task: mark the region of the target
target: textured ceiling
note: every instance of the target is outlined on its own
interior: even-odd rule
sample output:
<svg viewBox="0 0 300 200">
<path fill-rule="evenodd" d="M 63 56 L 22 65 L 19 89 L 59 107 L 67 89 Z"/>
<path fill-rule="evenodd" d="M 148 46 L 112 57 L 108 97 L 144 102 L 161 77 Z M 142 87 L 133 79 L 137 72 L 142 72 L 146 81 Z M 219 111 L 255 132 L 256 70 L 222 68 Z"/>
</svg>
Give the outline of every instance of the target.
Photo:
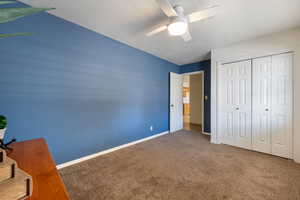
<svg viewBox="0 0 300 200">
<path fill-rule="evenodd" d="M 186 43 L 179 37 L 172 37 L 166 32 L 150 37 L 144 35 L 149 31 L 167 19 L 158 6 L 155 0 L 90 0 L 23 0 L 21 1 L 33 6 L 46 7 L 54 7 L 57 9 L 49 12 L 52 14 L 127 44 L 172 62 L 180 65 L 200 61 L 208 58 L 210 50 L 216 48 L 221 47 L 241 41 L 296 27 L 300 25 L 300 0 L 193 0 L 169 0 L 174 4 L 178 4 L 183 6 L 187 14 L 213 4 L 220 4 L 218 16 L 201 22 L 197 22 L 190 25 L 190 30 L 193 40 Z"/>
</svg>

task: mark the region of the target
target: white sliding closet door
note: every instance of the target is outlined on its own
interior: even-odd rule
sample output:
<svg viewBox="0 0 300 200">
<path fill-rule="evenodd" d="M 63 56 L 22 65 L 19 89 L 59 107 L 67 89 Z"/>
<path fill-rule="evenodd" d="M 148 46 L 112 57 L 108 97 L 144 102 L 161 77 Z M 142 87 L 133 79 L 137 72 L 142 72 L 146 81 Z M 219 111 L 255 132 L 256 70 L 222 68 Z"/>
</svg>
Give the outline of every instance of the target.
<svg viewBox="0 0 300 200">
<path fill-rule="evenodd" d="M 252 149 L 252 137 L 251 128 L 252 102 L 251 104 L 252 98 L 251 90 L 252 86 L 251 79 L 252 79 L 251 60 L 240 62 L 236 63 L 237 67 L 237 73 L 235 89 L 236 107 L 235 124 L 236 122 L 236 145 L 243 148 Z"/>
<path fill-rule="evenodd" d="M 235 145 L 235 125 L 234 123 L 236 104 L 234 89 L 235 91 L 236 78 L 236 68 L 235 64 L 226 64 L 228 65 L 224 65 L 219 69 L 219 73 L 218 76 L 220 77 L 219 86 L 218 98 L 219 112 L 218 129 L 220 132 L 222 137 L 222 141 L 224 144 Z"/>
<path fill-rule="evenodd" d="M 272 154 L 283 157 L 290 158 L 292 157 L 292 106 L 293 102 L 292 95 L 293 90 L 292 83 L 292 66 L 293 58 L 292 54 L 282 54 L 280 55 L 272 56 L 272 85 L 271 112 L 272 146 Z"/>
<path fill-rule="evenodd" d="M 254 150 L 287 158 L 292 158 L 292 152 L 292 108 L 292 54 L 283 54 L 279 55 L 255 59 L 253 61 L 253 117 L 252 121 L 253 147 Z"/>
<path fill-rule="evenodd" d="M 293 54 L 283 54 L 253 59 L 247 61 L 224 64 L 218 68 L 218 128 L 217 130 L 221 137 L 222 143 L 271 154 L 287 158 L 293 158 L 292 147 L 292 139 L 293 96 L 293 84 L 292 80 L 293 58 Z"/>
<path fill-rule="evenodd" d="M 244 148 L 251 149 L 251 92 L 251 61 L 251 60 L 234 63 L 226 64 L 221 67 L 219 71 L 220 82 L 219 83 L 219 106 L 220 106 L 218 130 L 220 131 L 223 137 L 222 139 L 223 143 L 240 147 Z"/>
<path fill-rule="evenodd" d="M 255 59 L 253 61 L 253 110 L 252 117 L 253 115 L 252 123 L 253 145 L 254 150 L 266 153 L 271 153 L 271 114 L 270 110 L 271 104 L 271 87 L 272 79 L 271 81 L 272 69 L 272 62 L 271 57 L 265 57 L 261 58 Z"/>
</svg>

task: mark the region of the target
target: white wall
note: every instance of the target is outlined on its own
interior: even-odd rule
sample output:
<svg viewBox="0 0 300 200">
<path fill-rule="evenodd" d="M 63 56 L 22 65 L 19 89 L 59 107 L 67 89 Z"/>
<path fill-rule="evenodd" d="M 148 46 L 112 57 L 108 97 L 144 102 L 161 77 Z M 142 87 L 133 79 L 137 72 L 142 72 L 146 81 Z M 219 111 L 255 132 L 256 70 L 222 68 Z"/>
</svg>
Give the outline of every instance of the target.
<svg viewBox="0 0 300 200">
<path fill-rule="evenodd" d="M 300 45 L 295 49 L 294 64 L 294 160 L 299 163 L 300 163 L 300 77 L 299 79 L 300 73 Z"/>
<path fill-rule="evenodd" d="M 217 49 L 212 50 L 212 75 L 211 86 L 212 90 L 211 101 L 211 143 L 220 143 L 217 128 L 217 83 L 217 77 L 216 73 L 218 64 L 228 62 L 270 55 L 275 54 L 283 53 L 293 51 L 295 56 L 294 59 L 294 128 L 294 158 L 296 162 L 300 162 L 300 82 L 299 78 L 300 74 L 300 26 L 299 28 L 278 33 L 277 33 L 247 41 L 240 42 L 233 45 Z"/>
<path fill-rule="evenodd" d="M 183 74 L 183 87 L 185 87 L 189 88 L 190 86 L 190 76 L 185 74 L 184 76 Z M 188 91 L 187 94 L 184 98 L 183 96 L 183 104 L 189 104 L 190 102 L 190 94 Z"/>
<path fill-rule="evenodd" d="M 190 75 L 190 123 L 197 124 L 202 124 L 202 112 L 203 114 L 202 108 L 203 98 L 202 100 L 203 88 L 202 83 L 203 75 L 201 74 L 197 74 L 193 75 Z"/>
<path fill-rule="evenodd" d="M 183 87 L 189 87 L 190 85 L 190 76 L 188 75 L 183 75 Z"/>
</svg>

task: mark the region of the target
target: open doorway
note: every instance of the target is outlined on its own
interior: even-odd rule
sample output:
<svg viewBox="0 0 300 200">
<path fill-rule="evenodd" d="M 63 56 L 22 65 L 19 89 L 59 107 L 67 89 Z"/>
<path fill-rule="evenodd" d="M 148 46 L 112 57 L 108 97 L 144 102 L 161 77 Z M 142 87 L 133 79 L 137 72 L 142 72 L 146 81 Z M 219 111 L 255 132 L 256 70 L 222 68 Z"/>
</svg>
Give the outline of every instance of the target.
<svg viewBox="0 0 300 200">
<path fill-rule="evenodd" d="M 170 132 L 175 132 L 184 129 L 205 134 L 203 130 L 204 129 L 204 76 L 205 76 L 203 71 L 198 71 L 200 72 L 195 72 L 182 74 L 178 74 L 170 71 Z M 206 96 L 205 100 L 207 100 Z"/>
<path fill-rule="evenodd" d="M 204 73 L 202 72 L 196 72 L 192 73 L 189 73 L 183 74 L 183 93 L 182 91 L 183 97 L 183 128 L 186 130 L 194 131 L 195 132 L 203 133 L 204 120 L 203 116 L 204 110 Z"/>
</svg>

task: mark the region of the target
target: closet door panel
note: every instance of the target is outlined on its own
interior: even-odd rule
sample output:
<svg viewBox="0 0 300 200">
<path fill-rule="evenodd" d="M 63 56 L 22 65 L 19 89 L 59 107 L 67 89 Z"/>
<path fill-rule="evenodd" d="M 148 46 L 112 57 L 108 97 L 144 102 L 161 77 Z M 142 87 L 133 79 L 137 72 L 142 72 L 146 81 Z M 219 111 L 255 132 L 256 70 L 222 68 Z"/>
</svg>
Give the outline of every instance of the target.
<svg viewBox="0 0 300 200">
<path fill-rule="evenodd" d="M 271 124 L 272 128 L 272 154 L 283 157 L 290 158 L 292 157 L 292 111 L 293 113 L 292 106 L 293 101 L 292 98 L 292 63 L 293 59 L 292 54 L 283 54 L 281 55 L 272 56 L 272 96 L 271 100 L 272 108 L 271 112 L 272 122 Z"/>
<path fill-rule="evenodd" d="M 218 106 L 219 111 L 218 122 L 218 130 L 220 134 L 222 137 L 222 142 L 225 144 L 234 145 L 235 143 L 235 126 L 234 122 L 235 112 L 235 104 L 236 100 L 235 95 L 235 85 L 236 69 L 234 64 L 227 64 L 219 68 L 219 72 L 218 74 L 219 78 L 218 91 Z"/>
<path fill-rule="evenodd" d="M 236 126 L 235 125 L 236 146 L 244 148 L 251 149 L 252 147 L 251 121 L 251 104 L 252 99 L 251 90 L 252 86 L 251 85 L 251 75 L 252 71 L 251 60 L 236 63 L 236 70 L 237 72 L 235 89 L 236 103 L 236 109 L 235 120 Z"/>
<path fill-rule="evenodd" d="M 253 98 L 252 129 L 253 145 L 253 150 L 254 150 L 266 153 L 271 153 L 271 114 L 270 110 L 271 104 L 271 84 L 272 66 L 271 57 L 266 57 L 253 60 L 253 88 L 252 92 Z"/>
<path fill-rule="evenodd" d="M 251 149 L 251 137 L 252 139 L 251 132 L 251 61 L 249 60 L 247 61 L 237 62 L 223 65 L 219 70 L 219 87 L 218 97 L 219 101 L 218 103 L 219 107 L 218 130 L 222 136 L 222 143 L 240 147 L 244 148 Z"/>
</svg>

